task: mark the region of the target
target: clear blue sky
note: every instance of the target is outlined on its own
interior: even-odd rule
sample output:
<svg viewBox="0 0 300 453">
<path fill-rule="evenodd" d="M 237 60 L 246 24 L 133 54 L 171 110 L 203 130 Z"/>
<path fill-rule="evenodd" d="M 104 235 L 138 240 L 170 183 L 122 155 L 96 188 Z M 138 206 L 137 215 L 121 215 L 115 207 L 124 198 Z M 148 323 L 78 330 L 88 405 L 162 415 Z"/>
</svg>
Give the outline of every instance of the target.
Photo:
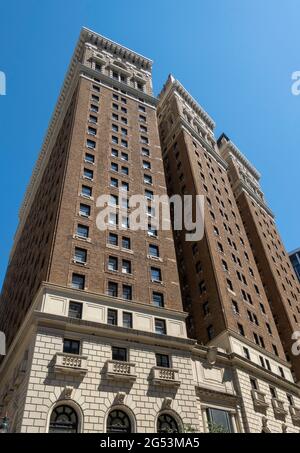
<svg viewBox="0 0 300 453">
<path fill-rule="evenodd" d="M 300 246 L 299 228 L 300 222 L 299 198 L 300 130 L 299 126 L 300 98 L 291 95 L 291 73 L 300 69 L 300 0 L 260 0 L 153 0 L 149 1 L 125 0 L 104 1 L 98 0 L 2 0 L 0 4 L 0 70 L 5 72 L 7 77 L 7 96 L 0 96 L 0 146 L 2 162 L 1 189 L 0 287 L 3 279 L 18 219 L 17 214 L 38 153 L 81 27 L 86 26 L 154 60 L 154 87 L 157 94 L 171 71 L 217 122 L 217 134 L 224 131 L 260 170 L 263 176 L 262 184 L 269 204 L 275 213 L 284 242 L 289 250 Z"/>
</svg>

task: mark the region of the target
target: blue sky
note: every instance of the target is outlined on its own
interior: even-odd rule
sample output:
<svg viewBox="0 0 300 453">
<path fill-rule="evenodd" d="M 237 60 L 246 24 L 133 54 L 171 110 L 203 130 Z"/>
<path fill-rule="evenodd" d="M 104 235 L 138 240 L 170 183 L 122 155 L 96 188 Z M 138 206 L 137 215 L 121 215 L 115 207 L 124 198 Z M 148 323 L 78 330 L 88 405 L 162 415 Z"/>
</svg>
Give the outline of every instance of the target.
<svg viewBox="0 0 300 453">
<path fill-rule="evenodd" d="M 263 175 L 262 184 L 269 204 L 276 215 L 281 234 L 288 250 L 300 246 L 299 230 L 300 214 L 298 197 L 300 156 L 299 127 L 300 98 L 291 94 L 291 74 L 300 69 L 299 21 L 300 13 L 300 0 L 209 0 L 153 0 L 146 2 L 134 0 L 108 2 L 96 0 L 3 0 L 0 4 L 0 70 L 5 72 L 7 79 L 7 96 L 0 96 L 0 146 L 2 162 L 2 174 L 0 179 L 2 208 L 0 228 L 0 287 L 4 276 L 9 253 L 18 221 L 18 211 L 38 153 L 81 27 L 86 26 L 154 60 L 154 87 L 157 94 L 169 73 L 173 73 L 217 122 L 217 135 L 224 131 L 248 157 Z"/>
</svg>

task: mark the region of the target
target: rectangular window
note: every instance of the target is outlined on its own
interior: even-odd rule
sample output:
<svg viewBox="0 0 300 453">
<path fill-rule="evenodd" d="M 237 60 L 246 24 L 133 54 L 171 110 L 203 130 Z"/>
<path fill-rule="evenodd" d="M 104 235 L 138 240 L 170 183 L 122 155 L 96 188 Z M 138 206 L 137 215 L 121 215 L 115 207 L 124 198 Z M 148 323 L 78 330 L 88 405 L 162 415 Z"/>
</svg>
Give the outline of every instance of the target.
<svg viewBox="0 0 300 453">
<path fill-rule="evenodd" d="M 125 348 L 113 347 L 112 350 L 112 360 L 116 361 L 127 362 L 127 351 Z"/>
<path fill-rule="evenodd" d="M 154 198 L 154 194 L 153 192 L 149 190 L 145 190 L 145 196 L 147 200 L 153 200 Z"/>
<path fill-rule="evenodd" d="M 152 181 L 152 176 L 145 174 L 144 177 L 144 182 L 145 184 L 152 185 L 153 179 Z"/>
<path fill-rule="evenodd" d="M 64 339 L 63 344 L 63 353 L 77 355 L 81 354 L 80 353 L 80 341 L 67 339 Z"/>
<path fill-rule="evenodd" d="M 75 247 L 75 251 L 74 260 L 78 263 L 85 264 L 87 261 L 87 250 L 81 248 Z"/>
<path fill-rule="evenodd" d="M 168 355 L 162 354 L 156 354 L 156 366 L 159 367 L 166 368 L 170 368 L 170 359 Z"/>
<path fill-rule="evenodd" d="M 96 142 L 92 140 L 88 139 L 86 143 L 87 147 L 91 149 L 95 149 L 96 147 Z"/>
<path fill-rule="evenodd" d="M 118 172 L 118 168 L 120 168 L 117 166 L 119 165 L 113 162 L 111 164 L 111 170 L 115 172 Z"/>
<path fill-rule="evenodd" d="M 131 313 L 123 312 L 123 327 L 125 328 L 132 329 L 133 327 L 133 317 Z"/>
<path fill-rule="evenodd" d="M 77 236 L 87 239 L 89 236 L 89 227 L 84 225 L 78 224 L 77 229 Z"/>
<path fill-rule="evenodd" d="M 128 285 L 123 285 L 122 291 L 122 295 L 123 299 L 128 300 L 132 300 L 132 287 Z"/>
<path fill-rule="evenodd" d="M 144 160 L 143 163 L 143 168 L 149 170 L 151 169 L 151 163 L 147 161 Z"/>
<path fill-rule="evenodd" d="M 114 246 L 118 246 L 118 235 L 111 233 L 109 235 L 108 242 L 109 244 Z"/>
<path fill-rule="evenodd" d="M 99 111 L 99 107 L 97 105 L 91 104 L 90 109 L 92 112 L 98 113 Z"/>
<path fill-rule="evenodd" d="M 154 306 L 161 308 L 165 307 L 164 306 L 164 295 L 161 293 L 157 292 L 153 292 L 152 297 L 152 301 Z"/>
<path fill-rule="evenodd" d="M 124 148 L 128 148 L 128 142 L 126 140 L 122 139 L 121 142 L 121 146 L 126 147 Z"/>
<path fill-rule="evenodd" d="M 108 263 L 108 267 L 109 271 L 117 272 L 118 270 L 118 258 L 110 256 L 109 259 Z"/>
<path fill-rule="evenodd" d="M 141 150 L 143 156 L 151 157 L 150 156 L 150 150 L 146 148 L 142 148 L 142 152 Z"/>
<path fill-rule="evenodd" d="M 123 258 L 122 263 L 122 273 L 125 274 L 130 274 L 132 273 L 132 269 L 131 262 L 128 260 L 124 260 Z"/>
<path fill-rule="evenodd" d="M 85 276 L 79 274 L 75 274 L 75 272 L 72 276 L 72 288 L 75 289 L 80 290 L 84 290 L 85 288 Z"/>
<path fill-rule="evenodd" d="M 91 213 L 91 207 L 89 205 L 81 204 L 80 205 L 80 215 L 85 217 L 89 217 Z"/>
<path fill-rule="evenodd" d="M 207 409 L 207 419 L 209 424 L 209 428 L 210 432 L 214 432 L 214 426 L 220 427 L 221 431 L 225 433 L 233 433 L 233 430 L 230 415 L 228 412 L 222 410 L 216 409 L 209 409 L 211 408 Z"/>
<path fill-rule="evenodd" d="M 161 282 L 162 280 L 162 276 L 161 269 L 157 268 L 151 267 L 151 280 L 154 282 Z"/>
<path fill-rule="evenodd" d="M 92 170 L 85 168 L 84 169 L 84 178 L 86 179 L 93 180 L 93 174 L 94 174 Z"/>
<path fill-rule="evenodd" d="M 128 154 L 124 152 L 122 152 L 121 155 L 121 159 L 124 161 L 128 162 L 129 158 Z"/>
<path fill-rule="evenodd" d="M 86 197 L 91 197 L 92 195 L 92 188 L 88 186 L 83 185 L 82 187 L 81 194 L 82 195 Z"/>
<path fill-rule="evenodd" d="M 118 284 L 114 282 L 109 282 L 108 285 L 108 295 L 112 297 L 118 297 Z"/>
<path fill-rule="evenodd" d="M 117 144 L 119 143 L 119 141 L 118 137 L 114 136 L 112 136 L 112 143 Z"/>
<path fill-rule="evenodd" d="M 121 172 L 122 174 L 127 176 L 129 175 L 129 171 L 128 167 L 126 167 L 122 166 L 121 168 Z"/>
<path fill-rule="evenodd" d="M 161 319 L 155 319 L 155 332 L 160 335 L 166 335 L 166 321 Z"/>
<path fill-rule="evenodd" d="M 108 309 L 107 314 L 107 324 L 115 326 L 119 325 L 118 324 L 118 314 L 117 310 Z"/>
<path fill-rule="evenodd" d="M 93 164 L 95 163 L 95 156 L 91 154 L 87 153 L 85 155 L 85 162 Z"/>
<path fill-rule="evenodd" d="M 111 178 L 110 182 L 110 186 L 116 188 L 118 188 L 119 182 L 118 183 L 118 179 L 115 178 Z"/>
<path fill-rule="evenodd" d="M 69 306 L 68 317 L 75 319 L 82 319 L 82 309 L 83 307 L 82 303 L 78 303 L 70 301 Z"/>
<path fill-rule="evenodd" d="M 119 199 L 117 195 L 110 195 L 109 204 L 111 206 L 118 206 L 119 202 Z"/>
<path fill-rule="evenodd" d="M 158 258 L 159 256 L 159 247 L 155 245 L 151 244 L 149 246 L 149 254 L 151 257 L 155 257 Z"/>
<path fill-rule="evenodd" d="M 98 118 L 96 116 L 92 115 L 90 115 L 89 118 L 89 122 L 95 124 L 97 124 L 98 120 Z"/>
<path fill-rule="evenodd" d="M 131 250 L 131 242 L 130 238 L 126 237 L 122 237 L 122 248 L 127 250 Z"/>
<path fill-rule="evenodd" d="M 96 136 L 97 132 L 97 129 L 92 127 L 88 127 L 88 134 L 95 136 Z"/>
<path fill-rule="evenodd" d="M 214 329 L 212 325 L 210 325 L 207 329 L 207 335 L 209 340 L 212 340 L 214 337 Z"/>
</svg>

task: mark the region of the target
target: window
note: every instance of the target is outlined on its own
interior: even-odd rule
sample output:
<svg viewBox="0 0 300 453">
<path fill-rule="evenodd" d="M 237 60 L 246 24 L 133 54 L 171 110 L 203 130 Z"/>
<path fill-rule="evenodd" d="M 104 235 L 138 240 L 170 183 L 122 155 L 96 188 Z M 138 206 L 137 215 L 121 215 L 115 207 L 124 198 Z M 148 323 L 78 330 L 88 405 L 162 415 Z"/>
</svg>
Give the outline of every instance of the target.
<svg viewBox="0 0 300 453">
<path fill-rule="evenodd" d="M 131 242 L 130 238 L 126 237 L 122 237 L 122 248 L 128 250 L 132 249 L 131 248 Z"/>
<path fill-rule="evenodd" d="M 86 143 L 86 144 L 88 148 L 95 149 L 96 147 L 96 142 L 92 140 L 88 139 Z"/>
<path fill-rule="evenodd" d="M 129 171 L 128 167 L 122 166 L 121 168 L 121 172 L 122 174 L 127 176 L 129 175 Z"/>
<path fill-rule="evenodd" d="M 157 433 L 161 434 L 168 435 L 172 433 L 179 433 L 180 431 L 178 425 L 176 421 L 171 415 L 167 414 L 162 414 L 158 417 L 157 424 Z"/>
<path fill-rule="evenodd" d="M 89 205 L 81 204 L 80 205 L 80 215 L 85 217 L 89 217 L 91 213 L 91 207 Z"/>
<path fill-rule="evenodd" d="M 151 244 L 149 246 L 149 254 L 151 257 L 155 257 L 158 258 L 159 256 L 159 247 L 155 245 Z"/>
<path fill-rule="evenodd" d="M 152 176 L 148 175 L 145 174 L 144 177 L 144 183 L 147 184 L 152 185 Z"/>
<path fill-rule="evenodd" d="M 238 326 L 238 331 L 240 335 L 244 337 L 245 335 L 244 329 L 242 325 L 240 324 L 236 325 Z"/>
<path fill-rule="evenodd" d="M 288 394 L 287 395 L 287 399 L 289 403 L 289 405 L 293 407 L 295 406 L 293 396 Z"/>
<path fill-rule="evenodd" d="M 200 294 L 202 294 L 206 293 L 207 290 L 205 281 L 203 280 L 199 283 L 198 287 L 199 285 L 199 290 Z"/>
<path fill-rule="evenodd" d="M 121 159 L 124 161 L 128 162 L 129 158 L 128 154 L 124 152 L 122 152 L 121 155 Z"/>
<path fill-rule="evenodd" d="M 210 311 L 209 302 L 205 302 L 203 305 L 203 312 L 204 316 L 205 316 L 209 315 Z"/>
<path fill-rule="evenodd" d="M 162 308 L 164 307 L 164 295 L 161 293 L 157 292 L 153 292 L 152 295 L 152 299 L 153 305 L 157 307 Z"/>
<path fill-rule="evenodd" d="M 122 181 L 121 186 L 121 190 L 127 192 L 129 191 L 129 183 Z"/>
<path fill-rule="evenodd" d="M 108 270 L 110 271 L 117 272 L 118 270 L 118 258 L 111 256 L 109 257 L 108 266 Z"/>
<path fill-rule="evenodd" d="M 126 147 L 124 148 L 128 148 L 128 142 L 126 140 L 122 139 L 121 142 L 121 146 Z"/>
<path fill-rule="evenodd" d="M 258 384 L 256 379 L 254 378 L 250 378 L 250 382 L 252 390 L 256 390 L 257 392 L 258 388 Z"/>
<path fill-rule="evenodd" d="M 118 172 L 119 168 L 117 163 L 112 162 L 111 165 L 111 170 L 115 172 Z"/>
<path fill-rule="evenodd" d="M 213 432 L 214 425 L 219 427 L 222 428 L 222 432 L 227 433 L 232 433 L 233 431 L 230 414 L 227 412 L 222 410 L 216 409 L 211 409 L 209 408 L 205 411 L 207 412 L 207 416 L 208 424 L 210 432 Z"/>
<path fill-rule="evenodd" d="M 92 127 L 88 127 L 88 134 L 95 136 L 96 136 L 97 132 L 97 129 Z"/>
<path fill-rule="evenodd" d="M 122 273 L 126 274 L 130 274 L 132 273 L 132 269 L 131 262 L 128 260 L 124 260 L 123 258 L 122 263 Z"/>
<path fill-rule="evenodd" d="M 85 155 L 85 162 L 92 163 L 92 165 L 95 161 L 95 159 L 94 155 L 87 153 Z"/>
<path fill-rule="evenodd" d="M 154 198 L 154 194 L 153 192 L 149 190 L 145 190 L 145 195 L 146 199 L 151 200 L 155 199 Z"/>
<path fill-rule="evenodd" d="M 123 299 L 128 300 L 132 300 L 132 287 L 128 285 L 123 285 L 122 290 L 122 295 Z"/>
<path fill-rule="evenodd" d="M 67 339 L 64 339 L 63 344 L 63 353 L 70 354 L 79 355 L 80 353 L 80 341 Z"/>
<path fill-rule="evenodd" d="M 85 276 L 79 274 L 75 274 L 75 272 L 72 276 L 72 287 L 73 289 L 84 290 L 85 288 Z"/>
<path fill-rule="evenodd" d="M 145 113 L 146 112 L 146 108 L 144 106 L 140 105 L 139 104 L 138 110 Z"/>
<path fill-rule="evenodd" d="M 151 267 L 151 280 L 154 282 L 161 282 L 162 280 L 162 278 L 161 269 L 157 268 Z"/>
<path fill-rule="evenodd" d="M 228 279 L 226 280 L 227 282 L 227 286 L 230 291 L 234 292 L 234 290 L 232 282 Z"/>
<path fill-rule="evenodd" d="M 108 285 L 108 295 L 112 297 L 118 297 L 118 284 L 114 282 L 109 282 Z"/>
<path fill-rule="evenodd" d="M 107 422 L 106 432 L 110 434 L 115 434 L 122 433 L 120 434 L 130 433 L 132 432 L 130 419 L 129 419 L 128 415 L 124 412 L 119 410 L 112 410 L 114 411 L 110 412 L 108 417 Z"/>
<path fill-rule="evenodd" d="M 70 301 L 69 306 L 68 317 L 75 319 L 81 319 L 82 317 L 82 307 L 83 307 L 82 303 L 78 303 Z"/>
<path fill-rule="evenodd" d="M 109 201 L 109 205 L 112 206 L 118 206 L 119 202 L 119 199 L 117 195 L 110 195 Z"/>
<path fill-rule="evenodd" d="M 212 340 L 214 336 L 214 329 L 212 325 L 210 325 L 209 327 L 208 325 L 207 331 L 207 335 L 209 340 Z"/>
<path fill-rule="evenodd" d="M 123 327 L 125 328 L 132 329 L 133 325 L 133 317 L 131 313 L 123 312 Z"/>
<path fill-rule="evenodd" d="M 81 248 L 75 247 L 75 251 L 74 260 L 78 263 L 85 264 L 87 261 L 87 250 Z"/>
<path fill-rule="evenodd" d="M 159 367 L 166 368 L 170 368 L 170 359 L 168 355 L 162 354 L 156 354 L 156 366 Z"/>
<path fill-rule="evenodd" d="M 149 170 L 151 169 L 151 163 L 147 161 L 144 160 L 143 163 L 143 168 Z"/>
<path fill-rule="evenodd" d="M 108 238 L 108 242 L 109 244 L 114 246 L 118 246 L 118 235 L 111 233 L 110 233 Z"/>
<path fill-rule="evenodd" d="M 114 178 L 111 178 L 110 182 L 110 186 L 116 188 L 118 188 L 118 183 L 119 185 L 118 179 Z"/>
<path fill-rule="evenodd" d="M 91 104 L 90 109 L 92 112 L 98 113 L 99 109 L 99 107 L 97 105 Z"/>
<path fill-rule="evenodd" d="M 77 236 L 87 239 L 89 236 L 89 227 L 84 225 L 78 224 L 77 229 Z"/>
<path fill-rule="evenodd" d="M 109 224 L 113 226 L 117 226 L 118 222 L 118 214 L 114 213 L 110 213 L 109 216 Z"/>
<path fill-rule="evenodd" d="M 119 143 L 119 141 L 118 137 L 114 136 L 112 136 L 112 143 L 117 144 Z"/>
<path fill-rule="evenodd" d="M 96 116 L 92 115 L 90 115 L 89 118 L 89 122 L 95 124 L 97 124 L 98 120 Z"/>
<path fill-rule="evenodd" d="M 93 171 L 89 169 L 85 168 L 84 169 L 84 176 L 86 179 L 93 180 Z"/>
<path fill-rule="evenodd" d="M 92 195 L 92 188 L 88 186 L 83 185 L 82 187 L 81 194 L 82 195 L 86 197 L 91 197 Z"/>
<path fill-rule="evenodd" d="M 150 157 L 150 150 L 146 148 L 142 148 L 142 155 L 145 156 Z"/>
<path fill-rule="evenodd" d="M 285 378 L 285 374 L 283 368 L 279 366 L 278 369 L 280 374 L 282 378 Z"/>
<path fill-rule="evenodd" d="M 148 236 L 152 237 L 156 237 L 158 236 L 158 232 L 156 228 L 155 228 L 150 225 L 148 225 Z"/>
<path fill-rule="evenodd" d="M 243 349 L 244 357 L 249 360 L 251 360 L 251 358 L 249 350 L 245 347 L 243 347 Z"/>
<path fill-rule="evenodd" d="M 76 413 L 73 408 L 65 405 L 61 405 L 54 408 L 52 412 L 50 420 L 49 433 L 78 433 L 78 418 Z"/>
<path fill-rule="evenodd" d="M 112 350 L 112 360 L 118 361 L 127 362 L 127 349 L 125 348 L 113 347 Z"/>
<path fill-rule="evenodd" d="M 121 128 L 121 133 L 123 136 L 127 136 L 128 134 L 128 132 L 126 128 Z"/>
<path fill-rule="evenodd" d="M 108 309 L 107 314 L 107 322 L 109 325 L 116 326 L 118 325 L 118 312 L 116 310 Z"/>
<path fill-rule="evenodd" d="M 273 399 L 277 399 L 277 393 L 275 388 L 270 386 L 270 388 L 269 386 L 271 396 Z"/>
<path fill-rule="evenodd" d="M 277 346 L 273 344 L 272 347 L 273 347 L 273 351 L 276 356 L 279 356 L 277 347 L 275 347 Z"/>
<path fill-rule="evenodd" d="M 166 335 L 166 324 L 165 320 L 157 319 L 155 319 L 155 332 L 160 335 Z"/>
<path fill-rule="evenodd" d="M 239 307 L 237 302 L 233 300 L 232 302 L 232 306 L 233 312 L 237 315 L 239 315 Z"/>
</svg>

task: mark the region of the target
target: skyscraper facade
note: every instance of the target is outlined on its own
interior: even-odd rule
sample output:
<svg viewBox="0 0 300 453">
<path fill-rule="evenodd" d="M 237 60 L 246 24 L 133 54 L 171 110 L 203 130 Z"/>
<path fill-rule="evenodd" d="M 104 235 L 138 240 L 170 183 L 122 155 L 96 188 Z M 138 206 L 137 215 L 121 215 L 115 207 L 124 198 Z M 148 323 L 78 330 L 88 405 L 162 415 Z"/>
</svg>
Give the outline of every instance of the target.
<svg viewBox="0 0 300 453">
<path fill-rule="evenodd" d="M 7 335 L 7 354 L 0 363 L 0 417 L 8 416 L 10 432 L 102 432 L 115 433 L 144 432 L 204 432 L 218 428 L 227 432 L 296 431 L 300 418 L 300 391 L 294 380 L 255 258 L 237 203 L 228 164 L 214 137 L 212 120 L 177 81 L 170 77 L 159 99 L 152 94 L 152 61 L 88 29 L 82 30 L 20 212 L 20 219 L 1 295 L 0 310 L 0 330 Z M 184 233 L 161 227 L 152 203 L 156 196 L 167 198 L 166 177 L 169 194 L 205 195 L 205 233 L 203 239 L 195 243 L 187 241 Z M 145 202 L 145 228 L 134 228 L 131 201 L 135 195 Z M 106 213 L 105 229 L 100 214 L 104 208 Z"/>
</svg>

